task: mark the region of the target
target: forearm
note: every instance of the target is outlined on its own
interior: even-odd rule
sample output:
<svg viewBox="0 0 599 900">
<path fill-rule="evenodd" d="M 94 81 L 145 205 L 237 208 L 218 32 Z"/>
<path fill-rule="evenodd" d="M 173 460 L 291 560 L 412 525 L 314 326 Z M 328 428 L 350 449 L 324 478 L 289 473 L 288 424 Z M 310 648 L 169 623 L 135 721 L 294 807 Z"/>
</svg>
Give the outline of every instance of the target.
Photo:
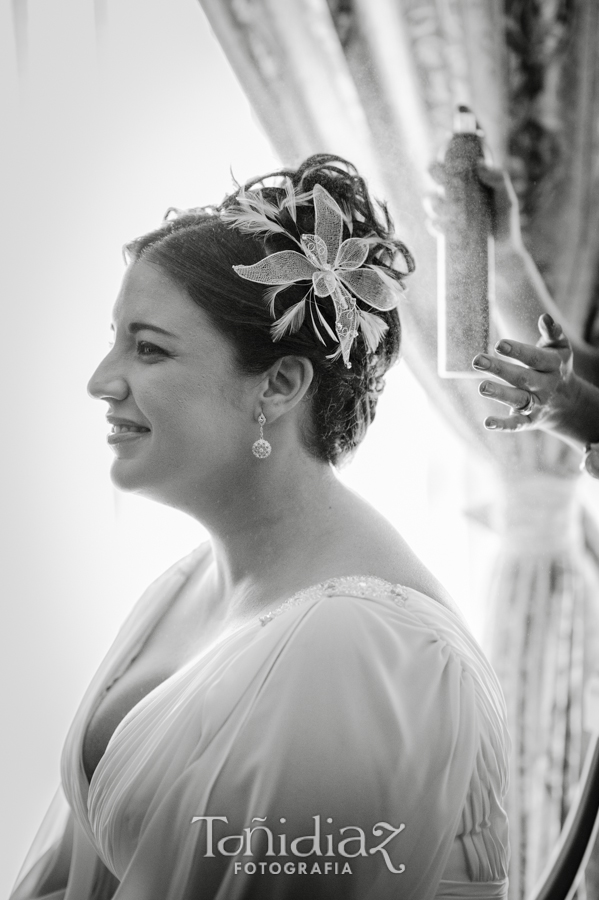
<svg viewBox="0 0 599 900">
<path fill-rule="evenodd" d="M 524 248 L 505 247 L 498 243 L 496 250 L 496 316 L 501 333 L 526 343 L 536 343 L 538 337 L 537 322 L 540 315 L 547 312 L 562 325 L 564 332 L 572 344 L 574 359 L 574 369 L 579 376 L 599 387 L 599 350 L 584 342 L 568 325 L 564 320 L 563 312 L 557 308 L 532 258 Z"/>
<path fill-rule="evenodd" d="M 599 443 L 599 388 L 580 378 L 576 378 L 576 390 L 572 400 L 559 418 L 553 422 L 549 420 L 545 430 L 550 431 L 580 449 L 590 443 Z"/>
</svg>

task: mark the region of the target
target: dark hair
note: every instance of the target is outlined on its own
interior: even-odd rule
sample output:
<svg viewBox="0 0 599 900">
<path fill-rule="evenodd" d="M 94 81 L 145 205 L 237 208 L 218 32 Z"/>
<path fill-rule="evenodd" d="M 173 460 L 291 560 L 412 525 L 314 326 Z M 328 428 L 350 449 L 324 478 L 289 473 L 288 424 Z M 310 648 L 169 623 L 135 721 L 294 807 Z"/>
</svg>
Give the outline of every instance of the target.
<svg viewBox="0 0 599 900">
<path fill-rule="evenodd" d="M 339 347 L 321 328 L 326 344 L 317 337 L 309 314 L 299 329 L 274 342 L 270 331 L 274 320 L 265 297 L 265 285 L 241 278 L 233 269 L 233 265 L 252 265 L 265 257 L 265 253 L 298 248 L 285 234 L 249 233 L 226 222 L 227 215 L 235 210 L 240 190 L 271 202 L 285 198 L 285 187 L 264 185 L 267 178 L 290 179 L 297 193 L 307 193 L 319 184 L 331 194 L 353 225 L 352 237 L 378 237 L 379 241 L 371 241 L 367 261 L 401 285 L 403 276 L 414 270 L 413 258 L 403 243 L 394 238 L 392 221 L 384 204 L 371 201 L 365 183 L 351 163 L 330 154 L 317 154 L 307 159 L 297 170 L 283 170 L 252 180 L 227 197 L 220 206 L 185 210 L 168 210 L 163 226 L 130 242 L 124 249 L 134 261 L 142 256 L 165 271 L 202 308 L 216 328 L 232 343 L 242 372 L 260 374 L 286 354 L 309 357 L 315 372 L 309 395 L 311 402 L 311 425 L 305 437 L 307 449 L 320 459 L 338 464 L 358 446 L 375 414 L 378 396 L 383 386 L 383 376 L 399 355 L 401 331 L 397 310 L 376 313 L 388 326 L 375 351 L 369 350 L 360 331 L 351 349 L 351 368 L 346 367 L 342 358 L 328 359 Z M 297 206 L 297 225 L 287 210 L 281 213 L 280 222 L 287 230 L 302 234 L 314 232 L 314 208 L 312 202 Z M 275 318 L 306 295 L 306 282 L 294 284 L 276 295 Z M 320 312 L 334 332 L 335 313 L 330 297 L 314 298 Z M 392 267 L 399 253 L 403 260 L 403 272 Z M 358 300 L 359 308 L 373 312 L 372 308 Z M 345 224 L 343 239 L 350 236 Z"/>
</svg>

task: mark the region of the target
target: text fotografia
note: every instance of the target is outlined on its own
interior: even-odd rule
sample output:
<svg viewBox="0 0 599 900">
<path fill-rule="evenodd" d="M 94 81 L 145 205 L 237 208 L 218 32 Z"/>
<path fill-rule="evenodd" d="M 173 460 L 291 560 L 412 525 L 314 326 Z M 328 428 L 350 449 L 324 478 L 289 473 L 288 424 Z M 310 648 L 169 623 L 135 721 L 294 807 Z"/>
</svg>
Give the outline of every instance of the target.
<svg viewBox="0 0 599 900">
<path fill-rule="evenodd" d="M 380 854 L 390 872 L 401 875 L 405 870 L 405 864 L 394 865 L 389 853 L 392 843 L 405 828 L 405 823 L 396 827 L 386 822 L 379 822 L 372 827 L 372 837 L 359 827 L 351 825 L 339 828 L 336 833 L 322 831 L 320 814 L 312 817 L 314 824 L 313 832 L 288 841 L 286 834 L 279 831 L 275 834 L 265 823 L 268 817 L 253 817 L 250 826 L 243 828 L 241 834 L 222 834 L 223 826 L 217 823 L 229 824 L 227 816 L 193 816 L 191 823 L 206 823 L 204 856 L 254 857 L 253 840 L 255 834 L 263 835 L 261 841 L 266 841 L 266 852 L 260 852 L 261 857 L 277 857 L 273 862 L 237 861 L 234 867 L 235 875 L 243 870 L 247 874 L 261 873 L 278 874 L 353 874 L 348 860 Z M 278 859 L 294 857 L 303 861 L 288 860 L 280 863 Z M 333 824 L 333 818 L 326 818 L 326 824 Z M 278 822 L 285 824 L 287 820 L 281 817 Z M 383 839 L 373 843 L 372 838 Z"/>
</svg>

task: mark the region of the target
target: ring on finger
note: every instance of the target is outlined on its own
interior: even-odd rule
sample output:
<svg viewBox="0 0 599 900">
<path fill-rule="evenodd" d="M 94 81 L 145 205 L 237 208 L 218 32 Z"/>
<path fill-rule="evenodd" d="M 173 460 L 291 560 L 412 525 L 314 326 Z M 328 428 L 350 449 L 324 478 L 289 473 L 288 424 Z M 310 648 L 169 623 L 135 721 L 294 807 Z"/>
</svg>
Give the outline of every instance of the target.
<svg viewBox="0 0 599 900">
<path fill-rule="evenodd" d="M 523 415 L 530 415 L 534 407 L 535 403 L 535 398 L 533 394 L 529 392 L 527 402 L 522 406 L 517 408 L 517 412 Z"/>
</svg>

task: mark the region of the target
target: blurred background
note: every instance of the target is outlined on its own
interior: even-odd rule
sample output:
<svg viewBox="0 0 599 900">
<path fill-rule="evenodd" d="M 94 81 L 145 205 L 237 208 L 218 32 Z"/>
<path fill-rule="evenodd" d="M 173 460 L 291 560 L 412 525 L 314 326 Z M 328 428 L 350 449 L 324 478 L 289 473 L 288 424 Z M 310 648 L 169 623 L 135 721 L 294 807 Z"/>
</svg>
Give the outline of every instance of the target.
<svg viewBox="0 0 599 900">
<path fill-rule="evenodd" d="M 1 681 L 3 739 L 0 748 L 1 835 L 0 896 L 8 892 L 58 783 L 61 745 L 83 692 L 133 602 L 152 579 L 205 538 L 200 525 L 180 513 L 112 489 L 103 405 L 86 397 L 86 381 L 108 348 L 111 309 L 123 275 L 122 244 L 158 224 L 167 208 L 218 203 L 233 183 L 281 166 L 286 147 L 255 114 L 199 3 L 189 0 L 14 0 L 0 4 L 1 177 L 3 202 L 0 279 L 2 286 L 2 576 Z M 488 584 L 501 543 L 492 508 L 501 479 L 496 466 L 469 441 L 451 403 L 438 403 L 403 361 L 389 376 L 375 422 L 359 454 L 340 476 L 386 515 L 460 604 L 476 635 L 486 646 L 490 605 Z M 428 145 L 411 146 L 425 169 L 450 123 L 444 119 Z M 404 210 L 398 218 L 398 234 L 411 248 L 417 213 Z M 358 161 L 369 156 L 356 134 L 356 157 L 344 131 L 336 151 Z M 585 504 L 599 508 L 599 484 L 584 483 Z M 466 405 L 472 434 L 482 430 L 483 412 Z M 476 380 L 461 385 L 459 397 L 476 397 Z M 416 259 L 434 282 L 434 257 Z M 380 195 L 384 180 L 373 166 L 371 181 Z M 417 291 L 408 291 L 405 303 L 410 306 L 422 301 Z M 241 20 L 253 4 L 236 3 Z"/>
</svg>

